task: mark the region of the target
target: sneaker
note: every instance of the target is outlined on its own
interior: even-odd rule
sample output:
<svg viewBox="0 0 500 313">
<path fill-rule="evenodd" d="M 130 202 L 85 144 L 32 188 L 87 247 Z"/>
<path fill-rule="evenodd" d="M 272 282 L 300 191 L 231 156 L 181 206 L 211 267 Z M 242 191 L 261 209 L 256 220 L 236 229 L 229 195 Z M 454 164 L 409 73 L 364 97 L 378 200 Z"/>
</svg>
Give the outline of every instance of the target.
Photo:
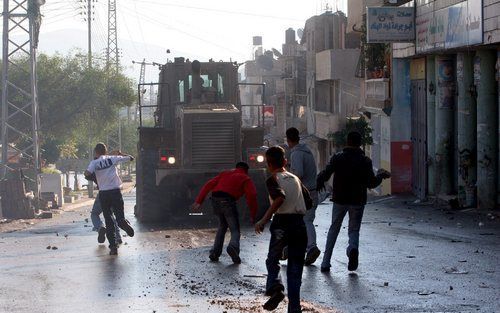
<svg viewBox="0 0 500 313">
<path fill-rule="evenodd" d="M 311 265 L 316 261 L 319 256 L 321 252 L 317 247 L 313 247 L 307 254 L 304 264 L 307 266 Z"/>
<path fill-rule="evenodd" d="M 226 250 L 230 257 L 231 257 L 234 264 L 240 264 L 241 262 L 241 260 L 237 251 L 234 247 L 230 246 L 228 246 Z"/>
<path fill-rule="evenodd" d="M 280 260 L 282 260 L 283 261 L 288 259 L 288 246 L 287 246 L 283 248 L 281 258 L 280 256 Z"/>
<path fill-rule="evenodd" d="M 213 253 L 212 252 L 209 254 L 209 258 L 211 262 L 217 262 L 219 261 L 219 257 Z"/>
<path fill-rule="evenodd" d="M 134 230 L 131 226 L 128 220 L 124 219 L 118 222 L 118 226 L 126 232 L 129 237 L 133 237 L 134 235 Z"/>
<path fill-rule="evenodd" d="M 280 292 L 284 293 L 284 286 L 280 284 L 279 284 L 277 285 L 276 285 L 272 288 L 268 290 L 265 291 L 265 296 L 270 297 L 275 294 L 275 293 Z"/>
<path fill-rule="evenodd" d="M 106 228 L 103 226 L 101 226 L 98 231 L 98 237 L 97 239 L 98 243 L 104 243 L 106 238 Z"/>
<path fill-rule="evenodd" d="M 270 297 L 270 298 L 263 306 L 264 309 L 268 311 L 272 311 L 276 309 L 280 303 L 280 302 L 284 300 L 285 296 L 283 292 L 281 290 L 276 292 Z"/>
<path fill-rule="evenodd" d="M 109 254 L 112 255 L 118 255 L 118 248 L 116 247 L 110 247 L 110 251 Z"/>
<path fill-rule="evenodd" d="M 348 265 L 348 270 L 351 271 L 355 271 L 358 267 L 358 259 L 359 253 L 358 249 L 353 248 L 349 253 L 348 256 L 349 260 Z"/>
</svg>

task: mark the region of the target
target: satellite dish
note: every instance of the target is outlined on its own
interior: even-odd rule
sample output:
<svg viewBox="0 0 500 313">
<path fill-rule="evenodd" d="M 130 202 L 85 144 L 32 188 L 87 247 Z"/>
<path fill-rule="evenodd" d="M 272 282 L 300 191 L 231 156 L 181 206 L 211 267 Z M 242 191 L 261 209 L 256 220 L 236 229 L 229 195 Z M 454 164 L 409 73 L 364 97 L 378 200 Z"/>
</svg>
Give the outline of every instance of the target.
<svg viewBox="0 0 500 313">
<path fill-rule="evenodd" d="M 272 48 L 272 50 L 274 54 L 277 58 L 281 58 L 282 57 L 282 53 L 277 50 L 278 49 Z"/>
<path fill-rule="evenodd" d="M 299 39 L 302 39 L 304 32 L 305 31 L 301 28 L 297 29 L 297 35 Z"/>
</svg>

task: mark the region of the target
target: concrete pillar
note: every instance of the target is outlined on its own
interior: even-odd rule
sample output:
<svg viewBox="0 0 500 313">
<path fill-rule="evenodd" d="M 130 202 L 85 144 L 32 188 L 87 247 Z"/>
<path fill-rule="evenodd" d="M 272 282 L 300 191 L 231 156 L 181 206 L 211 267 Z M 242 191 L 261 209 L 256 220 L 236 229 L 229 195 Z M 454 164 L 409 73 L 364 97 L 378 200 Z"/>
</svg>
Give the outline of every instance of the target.
<svg viewBox="0 0 500 313">
<path fill-rule="evenodd" d="M 74 189 L 72 190 L 77 191 L 81 190 L 80 189 L 80 186 L 78 178 L 78 173 L 75 169 L 74 176 Z"/>
<path fill-rule="evenodd" d="M 427 96 L 426 94 L 427 104 L 427 156 L 428 192 L 429 195 L 435 195 L 436 191 L 436 179 L 435 170 L 436 172 L 435 155 L 436 151 L 435 146 L 436 141 L 435 136 L 436 114 L 436 105 L 435 101 L 436 89 L 435 60 L 435 56 L 428 56 L 426 59 L 426 87 Z"/>
<path fill-rule="evenodd" d="M 65 174 L 66 186 L 68 188 L 70 188 L 70 172 L 68 171 L 67 170 Z"/>
<path fill-rule="evenodd" d="M 498 136 L 498 108 L 497 85 L 495 77 L 496 51 L 488 50 L 478 50 L 474 62 L 474 82 L 476 86 L 478 95 L 477 100 L 477 187 L 478 209 L 494 209 L 496 205 L 497 193 L 497 188 Z"/>
<path fill-rule="evenodd" d="M 448 195 L 453 193 L 453 154 L 454 116 L 455 94 L 455 79 L 454 58 L 451 56 L 436 56 L 435 64 L 436 76 L 436 106 L 435 145 L 436 183 L 436 195 Z"/>
<path fill-rule="evenodd" d="M 457 58 L 456 67 L 457 79 L 458 99 L 457 103 L 458 109 L 458 123 L 457 127 L 458 135 L 458 144 L 457 142 L 459 156 L 458 169 L 458 196 L 461 206 L 471 207 L 475 205 L 475 188 L 477 176 L 476 157 L 476 140 L 477 136 L 476 129 L 476 96 L 473 85 L 473 61 L 472 54 L 468 53 L 458 53 Z"/>
</svg>

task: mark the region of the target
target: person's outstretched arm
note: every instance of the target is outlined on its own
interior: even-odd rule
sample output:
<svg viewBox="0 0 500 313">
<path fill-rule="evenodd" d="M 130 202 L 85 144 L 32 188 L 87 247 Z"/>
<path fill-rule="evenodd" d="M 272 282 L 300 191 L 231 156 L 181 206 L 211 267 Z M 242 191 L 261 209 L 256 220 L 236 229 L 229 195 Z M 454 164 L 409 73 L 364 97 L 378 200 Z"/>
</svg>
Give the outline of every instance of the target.
<svg viewBox="0 0 500 313">
<path fill-rule="evenodd" d="M 211 192 L 215 186 L 216 186 L 220 179 L 220 175 L 219 175 L 214 178 L 208 181 L 202 188 L 197 197 L 195 201 L 190 208 L 194 211 L 198 211 L 200 209 L 201 205 L 205 199 L 209 192 Z"/>
<path fill-rule="evenodd" d="M 330 178 L 335 171 L 336 170 L 335 165 L 336 167 L 336 155 L 333 155 L 324 170 L 320 172 L 317 176 L 317 190 L 320 191 L 324 189 L 325 189 L 325 184 Z"/>
</svg>

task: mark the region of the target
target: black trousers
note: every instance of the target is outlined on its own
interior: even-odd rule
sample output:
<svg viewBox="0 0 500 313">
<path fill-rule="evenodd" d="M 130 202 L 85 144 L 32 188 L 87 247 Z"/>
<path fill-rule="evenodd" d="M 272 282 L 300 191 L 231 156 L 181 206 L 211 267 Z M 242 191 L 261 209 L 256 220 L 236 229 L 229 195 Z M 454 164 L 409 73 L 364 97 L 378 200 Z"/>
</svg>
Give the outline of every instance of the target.
<svg viewBox="0 0 500 313">
<path fill-rule="evenodd" d="M 284 291 L 284 287 L 280 277 L 280 266 L 279 261 L 284 247 L 288 246 L 287 276 L 288 288 L 288 297 L 289 301 L 288 308 L 288 312 L 301 312 L 300 301 L 300 291 L 302 280 L 302 275 L 307 243 L 308 238 L 304 221 L 304 216 L 299 214 L 275 214 L 270 227 L 271 236 L 266 264 L 268 274 L 266 286 L 266 294 L 271 295 L 278 290 Z"/>
<path fill-rule="evenodd" d="M 106 233 L 109 243 L 109 247 L 116 247 L 115 227 L 115 223 L 113 221 L 112 216 L 114 213 L 117 224 L 120 225 L 120 223 L 124 218 L 124 203 L 120 188 L 115 190 L 103 191 L 99 191 L 99 197 L 105 221 L 106 229 Z"/>
</svg>

